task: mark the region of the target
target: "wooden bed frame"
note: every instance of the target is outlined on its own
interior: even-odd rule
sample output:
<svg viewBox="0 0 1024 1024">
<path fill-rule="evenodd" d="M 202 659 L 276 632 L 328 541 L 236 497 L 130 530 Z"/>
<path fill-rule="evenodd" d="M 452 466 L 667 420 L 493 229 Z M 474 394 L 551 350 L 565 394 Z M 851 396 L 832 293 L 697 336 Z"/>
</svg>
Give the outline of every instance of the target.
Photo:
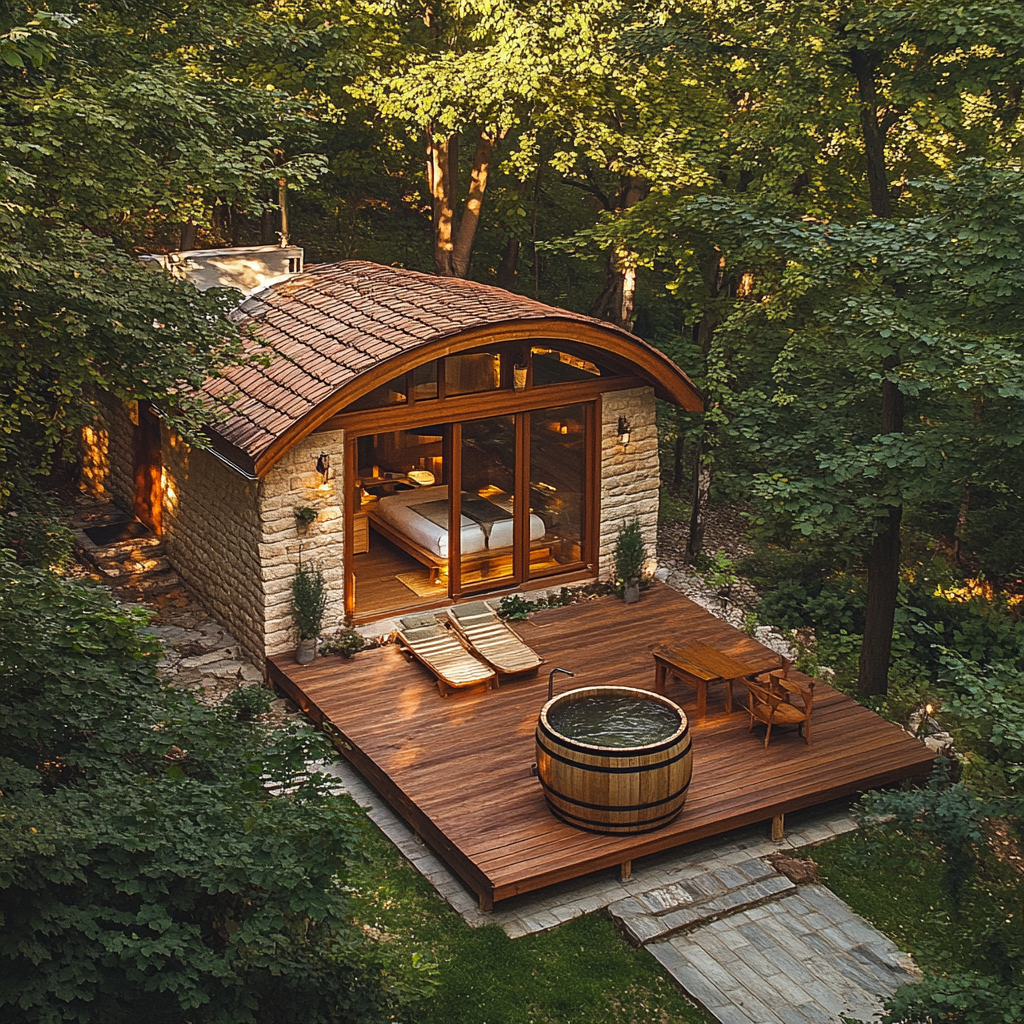
<svg viewBox="0 0 1024 1024">
<path fill-rule="evenodd" d="M 430 584 L 436 584 L 442 570 L 447 568 L 449 559 L 443 558 L 417 543 L 380 517 L 373 506 L 366 510 L 367 516 L 374 529 L 382 536 L 425 566 L 429 571 Z M 480 569 L 497 556 L 512 551 L 512 545 L 505 547 L 462 556 L 461 563 L 464 569 Z M 542 539 L 530 542 L 530 552 L 550 550 L 551 542 Z"/>
</svg>

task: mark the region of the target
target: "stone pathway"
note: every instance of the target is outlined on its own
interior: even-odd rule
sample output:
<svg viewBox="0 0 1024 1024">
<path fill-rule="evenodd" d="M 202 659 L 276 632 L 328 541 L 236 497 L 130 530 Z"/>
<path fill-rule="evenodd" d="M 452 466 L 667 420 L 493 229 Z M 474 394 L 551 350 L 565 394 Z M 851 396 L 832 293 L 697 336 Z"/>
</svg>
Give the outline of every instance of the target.
<svg viewBox="0 0 1024 1024">
<path fill-rule="evenodd" d="M 90 576 L 103 582 L 124 604 L 143 604 L 155 613 L 146 631 L 160 639 L 166 652 L 158 667 L 158 674 L 174 685 L 192 689 L 202 704 L 221 704 L 233 690 L 241 686 L 263 683 L 263 673 L 246 656 L 229 630 L 215 622 L 191 595 L 166 559 L 163 542 L 153 535 L 97 545 L 83 532 L 87 527 L 104 525 L 125 517 L 106 504 L 82 497 L 76 508 L 72 525 L 75 530 L 77 555 Z M 302 716 L 292 702 L 282 699 L 274 701 L 271 712 L 259 720 L 272 725 L 280 725 Z"/>
</svg>

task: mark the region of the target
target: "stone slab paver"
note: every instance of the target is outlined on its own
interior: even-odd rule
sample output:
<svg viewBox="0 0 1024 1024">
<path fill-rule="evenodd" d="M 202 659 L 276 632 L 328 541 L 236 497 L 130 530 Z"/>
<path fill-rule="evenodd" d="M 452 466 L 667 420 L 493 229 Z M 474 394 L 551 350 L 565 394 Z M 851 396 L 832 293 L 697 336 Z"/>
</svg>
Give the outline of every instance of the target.
<svg viewBox="0 0 1024 1024">
<path fill-rule="evenodd" d="M 724 1024 L 798 1024 L 803 1021 L 837 1024 L 841 1015 L 866 1021 L 878 1018 L 883 1000 L 902 984 L 915 982 L 919 977 L 909 958 L 822 885 L 806 885 L 752 910 L 745 910 L 645 946 L 686 990 Z M 722 947 L 737 954 L 735 960 L 721 953 Z M 827 922 L 823 928 L 815 927 L 815 919 Z M 737 934 L 747 941 L 737 945 Z"/>
</svg>

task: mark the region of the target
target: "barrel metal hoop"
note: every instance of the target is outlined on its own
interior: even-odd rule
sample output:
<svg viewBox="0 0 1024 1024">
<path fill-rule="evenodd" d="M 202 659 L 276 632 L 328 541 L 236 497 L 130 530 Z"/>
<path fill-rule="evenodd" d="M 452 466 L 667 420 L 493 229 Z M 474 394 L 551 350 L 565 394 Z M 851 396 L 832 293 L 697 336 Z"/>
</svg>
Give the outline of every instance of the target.
<svg viewBox="0 0 1024 1024">
<path fill-rule="evenodd" d="M 549 806 L 554 814 L 571 824 L 578 823 L 589 830 L 595 831 L 621 834 L 625 832 L 636 833 L 656 830 L 665 822 L 678 814 L 681 808 L 666 813 L 640 823 L 627 823 L 617 826 L 611 823 L 600 823 L 571 813 L 557 807 L 549 802 Z"/>
<path fill-rule="evenodd" d="M 617 804 L 613 805 L 592 803 L 581 801 L 563 794 L 542 780 L 541 784 L 546 793 L 549 793 L 561 800 L 586 809 L 619 812 L 647 810 L 671 802 L 687 792 L 690 784 L 689 779 L 685 785 L 675 792 L 662 799 L 647 803 L 633 805 Z"/>
<path fill-rule="evenodd" d="M 690 752 L 692 747 L 692 740 L 687 736 L 686 748 L 667 760 L 661 760 L 651 764 L 635 766 L 604 766 L 588 764 L 568 758 L 549 749 L 537 735 L 536 740 L 538 748 L 551 758 L 564 764 L 587 771 L 606 774 L 630 774 L 661 769 L 673 764 L 687 756 Z M 601 755 L 594 755 L 591 751 L 591 756 L 604 756 L 603 750 Z"/>
<path fill-rule="evenodd" d="M 590 745 L 577 743 L 550 728 L 542 718 L 538 721 L 537 729 L 550 739 L 576 752 L 593 756 L 600 756 L 614 758 L 621 758 L 643 756 L 658 753 L 671 748 L 685 737 L 689 737 L 689 723 L 687 723 L 681 734 L 676 733 L 666 741 L 641 747 L 621 748 L 602 747 L 595 749 L 595 745 Z M 639 755 L 636 751 L 643 751 Z"/>
</svg>

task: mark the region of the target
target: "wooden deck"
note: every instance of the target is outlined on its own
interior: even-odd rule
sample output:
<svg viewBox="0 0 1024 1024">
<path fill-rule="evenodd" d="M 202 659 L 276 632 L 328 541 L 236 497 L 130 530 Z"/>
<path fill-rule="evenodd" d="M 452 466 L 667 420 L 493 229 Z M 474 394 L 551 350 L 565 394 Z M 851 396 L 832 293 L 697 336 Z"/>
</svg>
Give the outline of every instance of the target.
<svg viewBox="0 0 1024 1024">
<path fill-rule="evenodd" d="M 705 642 L 732 656 L 770 668 L 778 664 L 775 654 L 665 586 L 656 586 L 631 607 L 612 597 L 539 613 L 517 627 L 524 639 L 547 660 L 538 677 L 505 685 L 498 690 L 466 692 L 441 699 L 429 673 L 417 663 L 408 663 L 395 646 L 363 653 L 353 660 L 324 658 L 302 667 L 286 654 L 270 661 L 271 679 L 332 735 L 339 749 L 479 897 L 483 908 L 503 899 L 816 804 L 929 772 L 933 754 L 903 731 L 824 684 L 816 684 L 811 747 L 792 730 L 778 729 L 765 751 L 761 725 L 751 734 L 740 693 L 733 715 L 725 715 L 723 689 L 711 687 L 706 721 L 693 724 L 694 773 L 687 803 L 677 819 L 658 832 L 642 835 L 603 836 L 580 831 L 557 820 L 548 810 L 537 778 L 532 775 L 535 724 L 547 693 L 547 671 L 557 666 L 575 671 L 576 679 L 556 675 L 556 693 L 581 685 L 624 684 L 653 688 L 655 671 L 651 651 L 661 641 L 684 638 Z M 667 695 L 692 712 L 696 701 L 694 690 L 670 678 Z"/>
</svg>

